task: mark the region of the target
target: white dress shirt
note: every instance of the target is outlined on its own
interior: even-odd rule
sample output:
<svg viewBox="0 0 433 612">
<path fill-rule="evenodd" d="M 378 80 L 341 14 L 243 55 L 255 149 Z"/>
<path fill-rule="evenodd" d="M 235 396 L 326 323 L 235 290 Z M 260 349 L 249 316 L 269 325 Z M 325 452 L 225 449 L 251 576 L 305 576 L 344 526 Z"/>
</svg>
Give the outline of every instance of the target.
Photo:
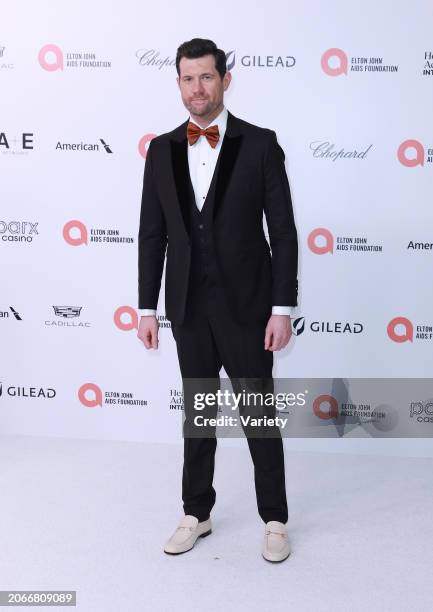
<svg viewBox="0 0 433 612">
<path fill-rule="evenodd" d="M 213 149 L 208 142 L 205 136 L 200 136 L 194 144 L 188 146 L 188 161 L 191 180 L 195 196 L 196 207 L 201 210 L 205 201 L 215 169 L 218 157 L 222 144 L 226 129 L 228 112 L 224 106 L 222 112 L 208 125 L 217 125 L 219 130 L 219 139 L 217 144 Z M 291 314 L 292 307 L 288 306 L 272 306 L 272 314 L 289 315 Z M 138 309 L 139 316 L 156 315 L 156 310 L 152 309 Z M 189 120 L 197 124 L 190 116 Z"/>
</svg>

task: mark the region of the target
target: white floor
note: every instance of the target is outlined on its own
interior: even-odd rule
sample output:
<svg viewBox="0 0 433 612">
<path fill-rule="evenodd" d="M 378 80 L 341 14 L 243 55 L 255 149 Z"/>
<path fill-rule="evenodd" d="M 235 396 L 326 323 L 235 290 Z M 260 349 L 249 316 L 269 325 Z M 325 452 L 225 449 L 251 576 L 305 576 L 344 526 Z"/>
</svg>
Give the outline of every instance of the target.
<svg viewBox="0 0 433 612">
<path fill-rule="evenodd" d="M 164 541 L 170 535 L 182 513 L 180 501 L 182 446 L 103 441 L 2 436 L 0 440 L 0 589 L 77 590 L 77 609 L 84 612 L 199 611 L 331 611 L 430 612 L 433 608 L 433 460 L 429 458 L 405 458 L 286 452 L 286 468 L 289 509 L 289 530 L 293 553 L 285 563 L 272 565 L 261 559 L 260 550 L 264 526 L 256 511 L 252 467 L 247 449 L 218 446 L 216 477 L 217 502 L 213 512 L 214 532 L 188 553 L 173 558 L 161 552 Z"/>
</svg>

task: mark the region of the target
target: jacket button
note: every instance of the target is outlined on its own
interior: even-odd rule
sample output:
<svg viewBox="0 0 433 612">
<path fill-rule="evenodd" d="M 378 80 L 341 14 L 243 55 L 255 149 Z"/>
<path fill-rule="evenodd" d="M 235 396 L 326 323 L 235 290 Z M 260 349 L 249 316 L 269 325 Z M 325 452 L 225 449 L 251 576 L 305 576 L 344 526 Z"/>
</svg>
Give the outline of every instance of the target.
<svg viewBox="0 0 433 612">
<path fill-rule="evenodd" d="M 203 224 L 199 224 L 199 229 L 203 229 L 204 225 L 203 227 Z"/>
</svg>

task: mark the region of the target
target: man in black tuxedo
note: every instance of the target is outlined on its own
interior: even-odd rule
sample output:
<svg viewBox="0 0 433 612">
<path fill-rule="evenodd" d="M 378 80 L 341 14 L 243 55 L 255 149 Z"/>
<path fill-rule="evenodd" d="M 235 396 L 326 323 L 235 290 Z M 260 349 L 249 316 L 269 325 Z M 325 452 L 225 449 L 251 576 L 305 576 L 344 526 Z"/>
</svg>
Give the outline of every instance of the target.
<svg viewBox="0 0 433 612">
<path fill-rule="evenodd" d="M 166 251 L 165 301 L 166 315 L 171 322 L 183 379 L 218 379 L 222 365 L 231 380 L 247 379 L 272 380 L 273 352 L 286 346 L 291 336 L 290 308 L 297 305 L 297 269 L 298 247 L 289 186 L 284 164 L 284 153 L 274 131 L 253 125 L 236 117 L 225 108 L 223 99 L 232 75 L 226 70 L 226 55 L 210 40 L 196 38 L 180 45 L 176 58 L 177 80 L 183 103 L 190 113 L 189 119 L 173 130 L 154 138 L 149 144 L 144 174 L 139 232 L 139 337 L 147 348 L 158 348 L 158 324 L 156 312 Z M 211 533 L 210 513 L 215 501 L 213 482 L 216 437 L 186 437 L 184 428 L 184 460 L 182 486 L 184 516 L 163 550 L 171 555 L 191 550 L 197 538 Z M 266 525 L 262 553 L 268 561 L 283 561 L 290 553 L 286 524 L 287 518 L 283 444 L 279 430 L 277 436 L 247 438 L 254 467 L 258 511 Z M 266 216 L 271 252 L 263 228 L 263 211 Z M 184 394 L 186 415 L 192 413 Z"/>
</svg>

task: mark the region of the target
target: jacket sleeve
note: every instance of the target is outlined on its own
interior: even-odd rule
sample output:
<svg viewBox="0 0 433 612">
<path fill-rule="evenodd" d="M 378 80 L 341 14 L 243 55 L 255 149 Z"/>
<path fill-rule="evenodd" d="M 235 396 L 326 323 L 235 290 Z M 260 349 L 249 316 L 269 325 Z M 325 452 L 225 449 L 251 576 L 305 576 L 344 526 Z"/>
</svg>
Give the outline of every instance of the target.
<svg viewBox="0 0 433 612">
<path fill-rule="evenodd" d="M 153 169 L 153 150 L 151 141 L 148 148 L 144 171 L 138 239 L 138 309 L 156 309 L 158 301 L 167 243 L 167 232 L 165 219 L 157 193 L 155 185 Z"/>
<path fill-rule="evenodd" d="M 264 207 L 272 253 L 272 304 L 279 305 L 296 306 L 298 289 L 297 271 L 298 265 L 298 245 L 297 232 L 294 219 L 290 189 L 284 162 L 285 158 L 284 151 L 278 143 L 275 132 L 269 129 L 270 135 L 264 157 L 264 170 L 265 190 Z"/>
</svg>

